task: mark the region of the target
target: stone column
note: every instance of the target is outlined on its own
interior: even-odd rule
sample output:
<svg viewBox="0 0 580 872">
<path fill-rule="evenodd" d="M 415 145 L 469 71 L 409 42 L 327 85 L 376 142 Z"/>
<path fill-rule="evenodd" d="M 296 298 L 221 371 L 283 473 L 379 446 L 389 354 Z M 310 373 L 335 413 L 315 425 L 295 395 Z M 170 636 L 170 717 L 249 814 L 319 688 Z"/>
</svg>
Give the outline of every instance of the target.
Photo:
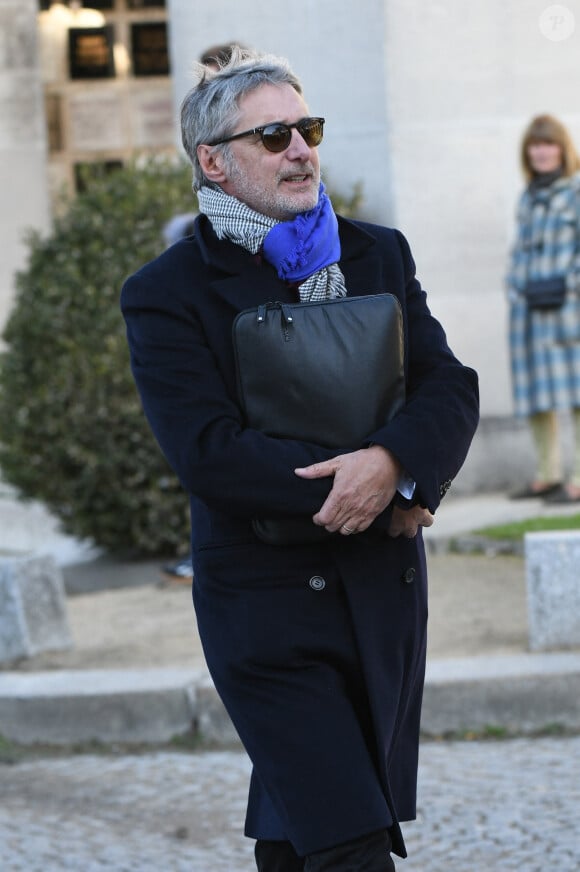
<svg viewBox="0 0 580 872">
<path fill-rule="evenodd" d="M 35 0 L 0 0 L 0 185 L 1 197 L 0 220 L 0 332 L 5 322 L 14 296 L 14 272 L 24 265 L 26 252 L 22 236 L 26 229 L 32 227 L 43 229 L 48 226 L 49 218 L 46 165 L 46 137 L 43 98 L 37 47 L 37 5 Z"/>
</svg>

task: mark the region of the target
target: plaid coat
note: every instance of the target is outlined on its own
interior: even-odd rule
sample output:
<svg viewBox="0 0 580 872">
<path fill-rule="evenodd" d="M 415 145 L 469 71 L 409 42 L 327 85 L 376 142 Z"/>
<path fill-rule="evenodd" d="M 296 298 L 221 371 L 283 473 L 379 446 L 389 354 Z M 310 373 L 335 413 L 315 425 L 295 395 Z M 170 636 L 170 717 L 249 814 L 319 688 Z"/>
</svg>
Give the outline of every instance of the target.
<svg viewBox="0 0 580 872">
<path fill-rule="evenodd" d="M 544 411 L 580 407 L 580 172 L 570 177 L 562 178 L 543 188 L 527 187 L 520 199 L 517 214 L 517 235 L 511 254 L 507 283 L 510 308 L 509 331 L 513 395 L 516 415 L 525 416 Z M 561 309 L 540 311 L 528 309 L 523 291 L 527 279 L 549 278 L 556 276 L 566 276 L 567 299 Z"/>
</svg>

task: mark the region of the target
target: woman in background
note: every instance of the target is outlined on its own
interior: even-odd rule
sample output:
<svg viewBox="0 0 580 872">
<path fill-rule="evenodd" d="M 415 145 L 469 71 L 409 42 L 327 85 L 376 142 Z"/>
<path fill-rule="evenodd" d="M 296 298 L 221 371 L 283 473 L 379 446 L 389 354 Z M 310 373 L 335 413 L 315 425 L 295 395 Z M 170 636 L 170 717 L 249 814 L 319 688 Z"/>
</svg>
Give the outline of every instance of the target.
<svg viewBox="0 0 580 872">
<path fill-rule="evenodd" d="M 517 230 L 507 280 L 510 309 L 510 351 L 515 413 L 529 419 L 536 452 L 537 464 L 534 480 L 511 496 L 516 499 L 538 497 L 550 502 L 565 503 L 580 501 L 580 160 L 568 131 L 560 121 L 548 114 L 534 117 L 525 131 L 521 146 L 521 163 L 527 186 L 521 196 L 517 213 Z M 562 468 L 558 412 L 562 410 L 571 410 L 574 430 L 574 458 L 571 478 L 565 484 Z"/>
</svg>

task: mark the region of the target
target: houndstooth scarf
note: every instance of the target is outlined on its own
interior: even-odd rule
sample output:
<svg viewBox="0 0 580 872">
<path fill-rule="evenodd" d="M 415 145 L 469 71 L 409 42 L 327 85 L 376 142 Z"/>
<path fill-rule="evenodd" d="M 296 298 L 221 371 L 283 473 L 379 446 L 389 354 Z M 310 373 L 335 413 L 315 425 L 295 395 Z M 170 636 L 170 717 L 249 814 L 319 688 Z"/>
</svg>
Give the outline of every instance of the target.
<svg viewBox="0 0 580 872">
<path fill-rule="evenodd" d="M 253 210 L 235 197 L 225 194 L 220 188 L 204 186 L 197 192 L 199 210 L 208 217 L 219 239 L 227 239 L 256 255 L 261 248 L 264 256 L 276 269 L 280 279 L 299 282 L 300 302 L 319 301 L 346 295 L 344 277 L 338 265 L 340 250 L 336 217 L 321 182 L 318 206 L 307 212 L 298 214 L 292 222 L 282 222 L 264 215 Z"/>
</svg>

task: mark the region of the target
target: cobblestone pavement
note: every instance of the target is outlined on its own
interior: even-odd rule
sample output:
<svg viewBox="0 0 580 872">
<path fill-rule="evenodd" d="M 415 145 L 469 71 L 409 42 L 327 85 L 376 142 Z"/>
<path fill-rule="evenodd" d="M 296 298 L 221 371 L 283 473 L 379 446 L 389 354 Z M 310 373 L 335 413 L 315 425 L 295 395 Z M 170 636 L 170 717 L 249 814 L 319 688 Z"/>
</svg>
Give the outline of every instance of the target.
<svg viewBox="0 0 580 872">
<path fill-rule="evenodd" d="M 252 872 L 252 843 L 241 836 L 249 766 L 242 751 L 225 751 L 190 754 L 162 751 L 140 755 L 86 756 L 32 759 L 0 767 L 0 868 L 5 872 L 98 872 Z M 396 863 L 402 872 L 488 872 L 491 868 L 508 872 L 576 872 L 580 867 L 578 812 L 580 805 L 580 737 L 564 738 L 518 739 L 505 741 L 423 743 L 421 753 L 418 823 L 404 825 L 410 858 Z"/>
</svg>

